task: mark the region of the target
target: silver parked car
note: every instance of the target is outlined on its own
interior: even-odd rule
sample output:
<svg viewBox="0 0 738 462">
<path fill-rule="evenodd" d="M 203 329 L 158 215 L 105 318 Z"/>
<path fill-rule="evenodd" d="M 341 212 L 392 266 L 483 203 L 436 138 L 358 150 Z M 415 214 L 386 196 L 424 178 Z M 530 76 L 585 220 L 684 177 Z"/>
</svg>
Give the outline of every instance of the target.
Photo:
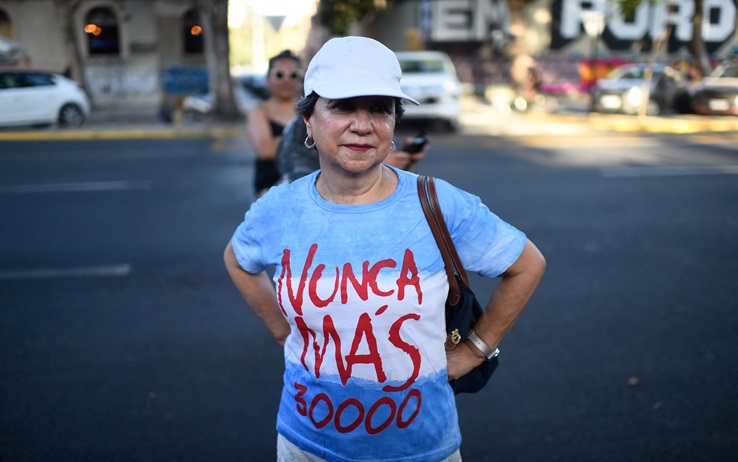
<svg viewBox="0 0 738 462">
<path fill-rule="evenodd" d="M 647 104 L 646 111 L 647 115 L 656 115 L 664 111 L 673 111 L 682 97 L 686 94 L 687 82 L 682 73 L 667 65 L 657 63 L 652 65 L 652 75 L 649 90 L 649 99 L 647 103 L 644 102 L 644 84 L 645 74 L 648 64 L 644 63 L 620 65 L 614 69 L 603 79 L 598 80 L 594 92 L 594 109 L 598 112 L 606 112 L 630 114 L 638 114 L 642 105 Z"/>
<path fill-rule="evenodd" d="M 706 76 L 697 84 L 693 90 L 692 102 L 694 110 L 700 114 L 716 114 L 727 115 L 729 114 L 738 115 L 738 61 L 736 62 L 726 62 L 717 67 L 713 72 Z"/>
<path fill-rule="evenodd" d="M 0 126 L 12 126 L 56 124 L 67 127 L 77 127 L 82 125 L 90 112 L 90 102 L 88 96 L 76 82 L 59 74 L 48 72 L 24 69 L 11 69 L 9 70 L 0 70 Z"/>
</svg>

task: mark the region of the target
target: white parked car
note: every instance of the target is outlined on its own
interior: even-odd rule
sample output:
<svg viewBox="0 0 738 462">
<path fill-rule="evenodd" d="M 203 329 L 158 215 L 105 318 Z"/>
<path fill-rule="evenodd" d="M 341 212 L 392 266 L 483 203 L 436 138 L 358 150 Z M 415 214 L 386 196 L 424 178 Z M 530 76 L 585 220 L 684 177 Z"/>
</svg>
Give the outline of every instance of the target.
<svg viewBox="0 0 738 462">
<path fill-rule="evenodd" d="M 82 125 L 90 112 L 90 101 L 86 94 L 76 82 L 59 74 L 48 72 L 24 69 L 11 69 L 9 70 L 0 70 L 0 126 L 12 126 L 56 124 L 67 127 L 77 127 Z"/>
<path fill-rule="evenodd" d="M 418 101 L 421 105 L 405 104 L 405 119 L 422 119 L 442 121 L 448 129 L 453 130 L 458 128 L 461 109 L 460 98 L 462 94 L 462 87 L 458 77 L 456 69 L 451 59 L 446 53 L 438 51 L 403 51 L 395 52 L 403 72 L 401 81 L 401 85 L 404 92 Z"/>
</svg>

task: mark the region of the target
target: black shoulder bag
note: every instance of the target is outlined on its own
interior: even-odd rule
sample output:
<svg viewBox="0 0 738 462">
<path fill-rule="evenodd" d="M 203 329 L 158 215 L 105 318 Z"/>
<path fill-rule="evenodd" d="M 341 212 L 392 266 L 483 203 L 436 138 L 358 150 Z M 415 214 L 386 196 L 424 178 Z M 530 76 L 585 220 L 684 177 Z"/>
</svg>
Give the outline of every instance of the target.
<svg viewBox="0 0 738 462">
<path fill-rule="evenodd" d="M 435 187 L 434 178 L 420 175 L 418 179 L 418 191 L 421 204 L 444 261 L 449 283 L 449 291 L 445 307 L 446 330 L 448 334 L 446 348 L 451 351 L 462 341 L 466 339 L 475 324 L 483 313 L 482 309 L 470 287 L 467 276 L 449 233 L 442 214 Z M 455 394 L 464 393 L 476 393 L 486 385 L 498 365 L 497 355 L 486 361 L 462 377 L 449 382 Z"/>
</svg>

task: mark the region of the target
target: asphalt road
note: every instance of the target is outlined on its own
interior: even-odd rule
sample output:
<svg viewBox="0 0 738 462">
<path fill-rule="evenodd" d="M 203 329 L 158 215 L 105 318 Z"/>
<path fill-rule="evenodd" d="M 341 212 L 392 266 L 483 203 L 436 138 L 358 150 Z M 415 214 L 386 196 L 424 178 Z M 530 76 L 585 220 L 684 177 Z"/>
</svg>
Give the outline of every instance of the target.
<svg viewBox="0 0 738 462">
<path fill-rule="evenodd" d="M 0 348 L 0 461 L 274 461 L 275 418 L 281 382 L 282 354 L 233 288 L 222 266 L 222 249 L 250 202 L 251 160 L 243 138 L 0 142 Z M 731 133 L 682 136 L 612 135 L 514 138 L 437 135 L 419 172 L 439 176 L 481 196 L 494 211 L 529 234 L 548 258 L 548 272 L 523 317 L 502 343 L 501 365 L 489 387 L 480 394 L 459 397 L 464 461 L 732 461 L 738 453 L 738 222 L 738 139 Z M 496 282 L 472 277 L 473 286 L 482 298 L 489 296 Z"/>
</svg>

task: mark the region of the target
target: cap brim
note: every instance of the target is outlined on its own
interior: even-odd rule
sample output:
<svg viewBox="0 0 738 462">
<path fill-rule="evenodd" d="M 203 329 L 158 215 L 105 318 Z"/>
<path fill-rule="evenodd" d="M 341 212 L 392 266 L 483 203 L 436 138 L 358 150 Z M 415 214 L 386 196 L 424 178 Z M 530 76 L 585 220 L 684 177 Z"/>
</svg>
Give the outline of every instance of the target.
<svg viewBox="0 0 738 462">
<path fill-rule="evenodd" d="M 410 97 L 401 91 L 381 84 L 365 83 L 349 83 L 347 84 L 339 84 L 325 85 L 321 87 L 316 87 L 313 91 L 323 98 L 334 99 L 338 99 L 351 98 L 365 96 L 385 96 L 401 98 L 410 102 L 416 105 L 421 105 L 418 101 Z"/>
</svg>

